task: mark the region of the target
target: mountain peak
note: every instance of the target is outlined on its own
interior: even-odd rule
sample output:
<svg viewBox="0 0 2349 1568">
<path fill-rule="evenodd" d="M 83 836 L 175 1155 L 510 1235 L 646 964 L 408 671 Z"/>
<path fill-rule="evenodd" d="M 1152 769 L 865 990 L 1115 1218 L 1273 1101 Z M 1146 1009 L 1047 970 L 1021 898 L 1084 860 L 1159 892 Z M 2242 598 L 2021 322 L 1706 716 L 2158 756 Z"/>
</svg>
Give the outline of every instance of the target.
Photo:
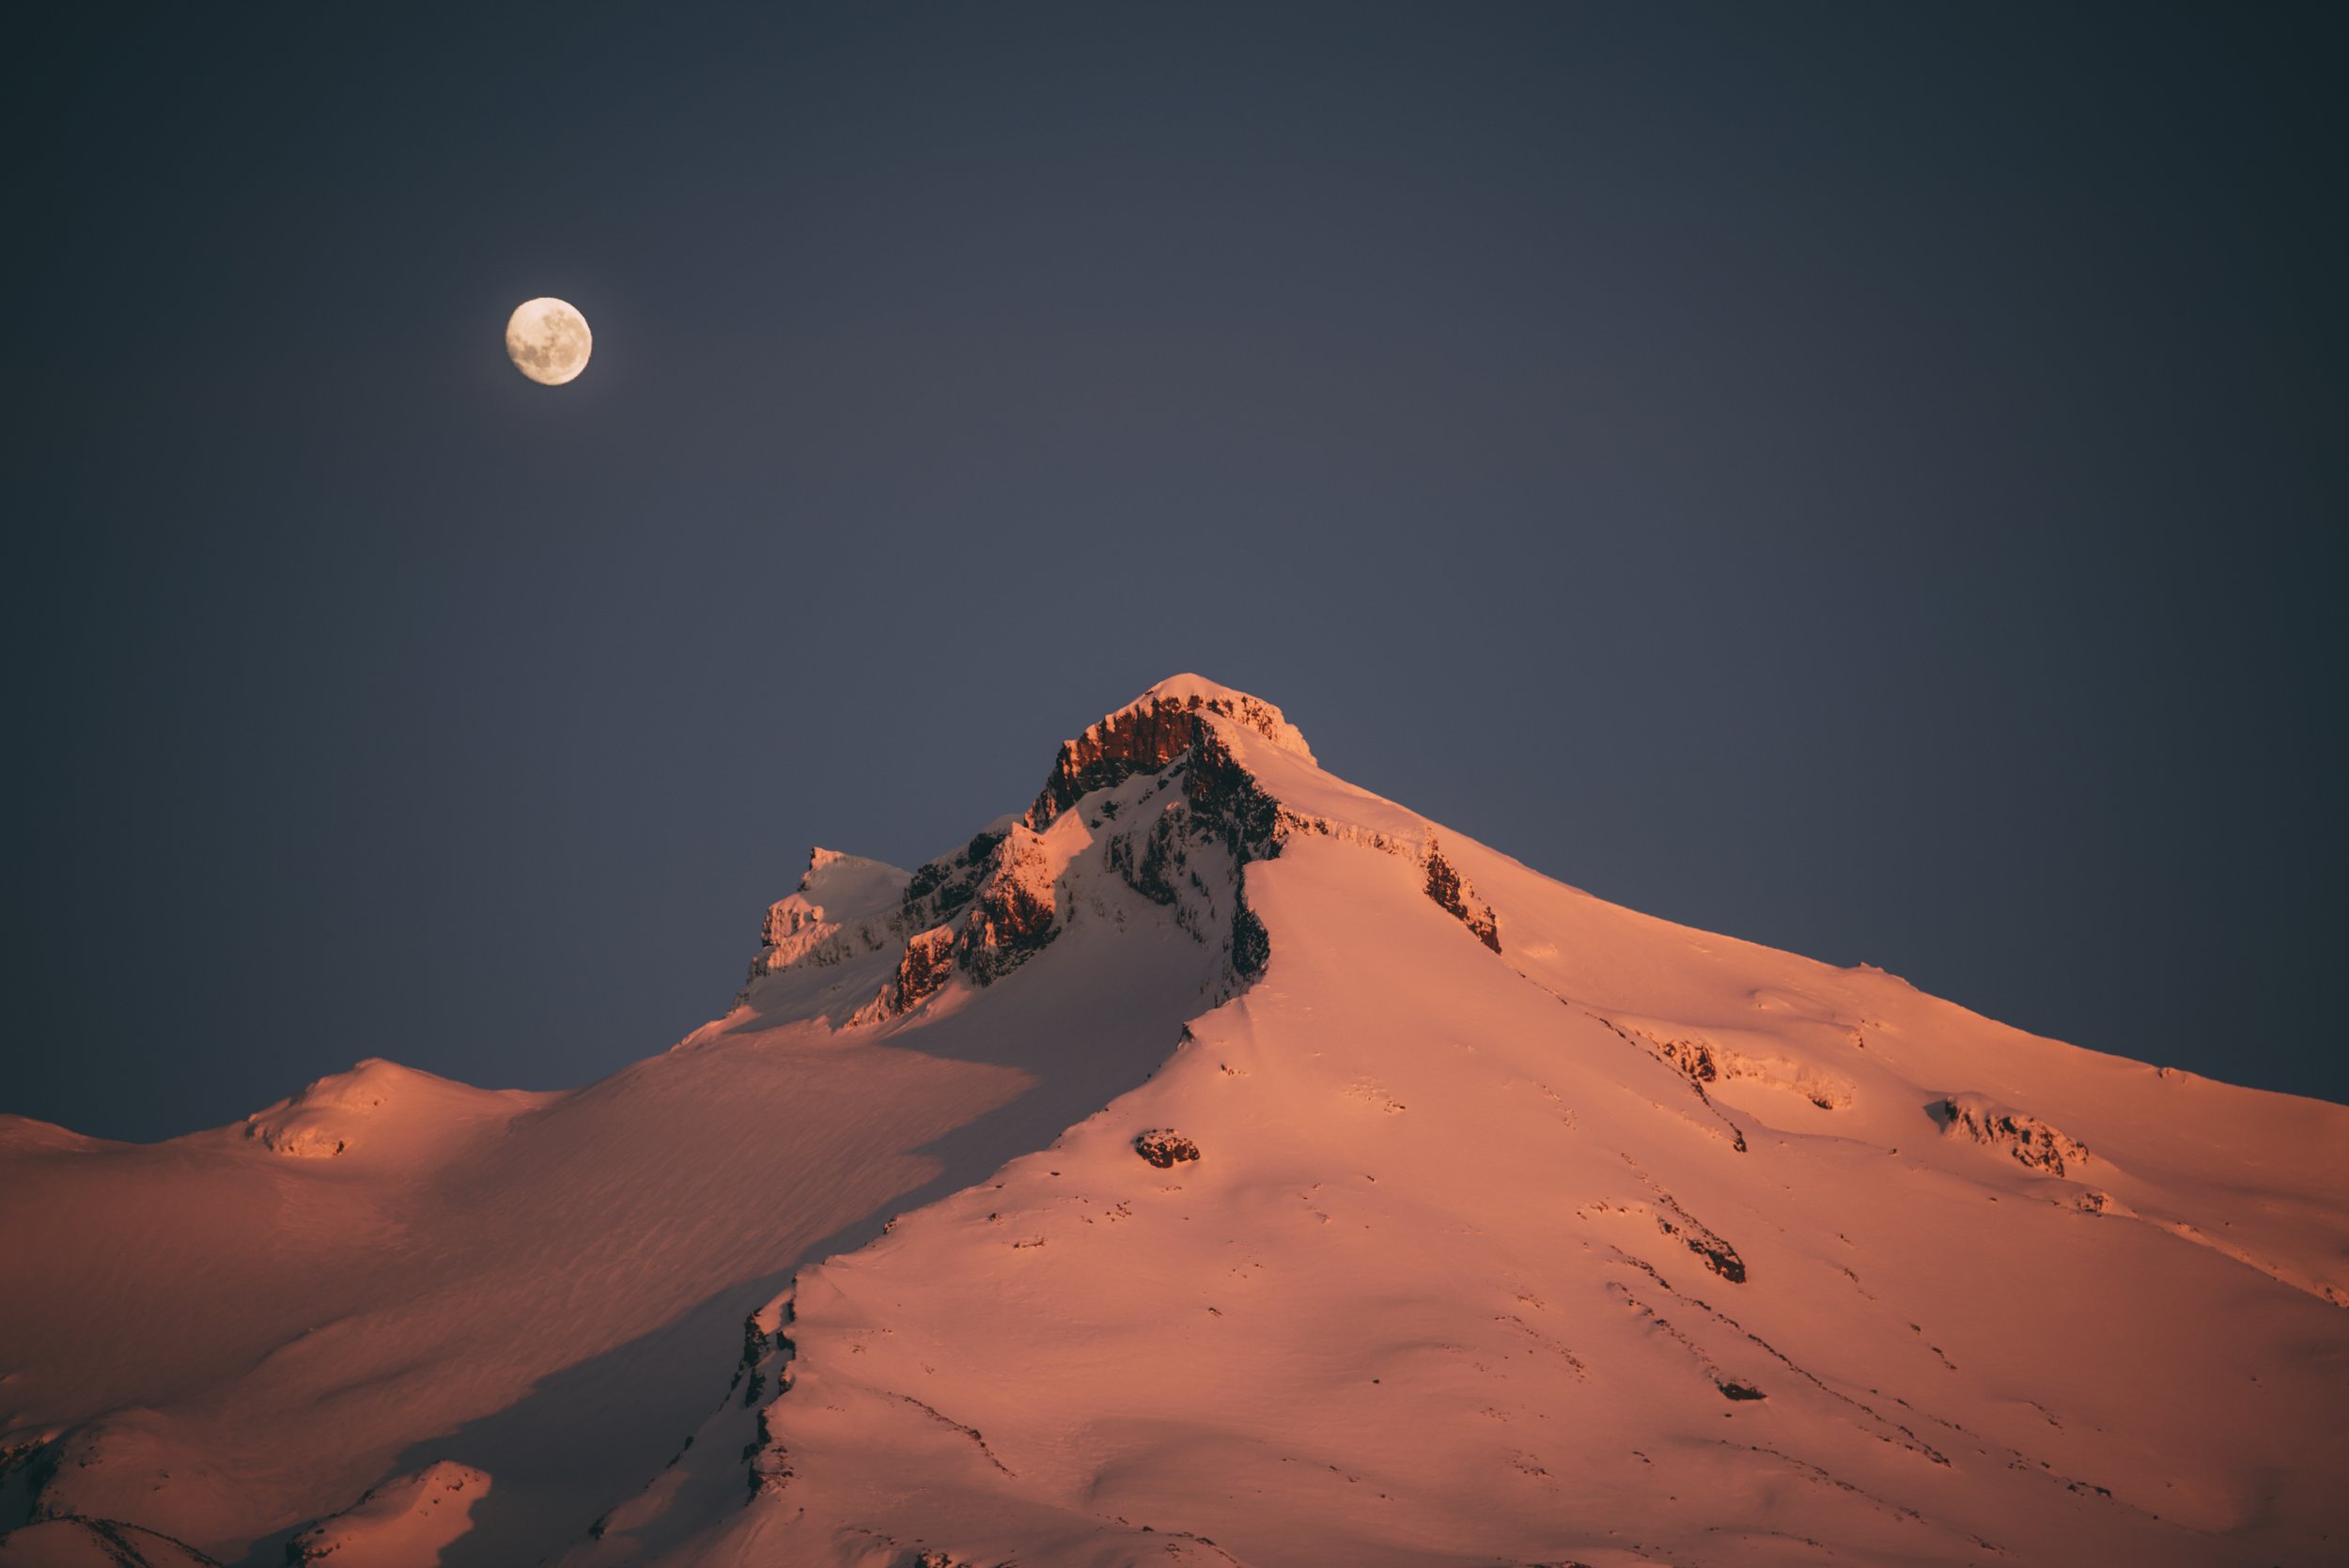
<svg viewBox="0 0 2349 1568">
<path fill-rule="evenodd" d="M 1304 737 L 1277 706 L 1247 693 L 1188 673 L 1167 678 L 1062 745 L 1045 787 L 1024 819 L 1027 826 L 1040 831 L 1089 791 L 1112 786 L 1138 772 L 1157 771 L 1194 746 L 1206 725 L 1220 722 L 1233 725 L 1312 764 L 1315 758 Z"/>
<path fill-rule="evenodd" d="M 1174 706 L 1231 719 L 1310 762 L 1314 756 L 1301 732 L 1286 719 L 1279 707 L 1253 695 L 1188 672 L 1162 680 L 1118 712 L 1123 713 L 1146 706 Z"/>
</svg>

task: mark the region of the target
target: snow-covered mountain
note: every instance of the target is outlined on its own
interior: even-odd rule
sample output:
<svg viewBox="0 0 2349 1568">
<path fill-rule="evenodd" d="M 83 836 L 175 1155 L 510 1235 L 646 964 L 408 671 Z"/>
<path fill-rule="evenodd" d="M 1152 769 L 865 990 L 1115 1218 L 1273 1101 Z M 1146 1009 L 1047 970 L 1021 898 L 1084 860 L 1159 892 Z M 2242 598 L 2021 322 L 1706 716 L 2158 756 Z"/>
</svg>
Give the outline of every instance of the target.
<svg viewBox="0 0 2349 1568">
<path fill-rule="evenodd" d="M 1589 896 L 1329 774 L 1271 705 L 1189 675 L 1164 683 L 1064 746 L 1036 801 L 911 873 L 823 849 L 768 918 L 747 986 L 727 1014 L 663 1054 L 567 1094 L 481 1091 L 372 1060 L 231 1126 L 138 1147 L 0 1118 L 0 1562 L 678 1565 L 1207 1564 L 2320 1563 L 2349 1556 L 2349 1108 L 2224 1085 L 2020 1033 L 1864 968 L 1843 970 L 1644 917 Z"/>
</svg>

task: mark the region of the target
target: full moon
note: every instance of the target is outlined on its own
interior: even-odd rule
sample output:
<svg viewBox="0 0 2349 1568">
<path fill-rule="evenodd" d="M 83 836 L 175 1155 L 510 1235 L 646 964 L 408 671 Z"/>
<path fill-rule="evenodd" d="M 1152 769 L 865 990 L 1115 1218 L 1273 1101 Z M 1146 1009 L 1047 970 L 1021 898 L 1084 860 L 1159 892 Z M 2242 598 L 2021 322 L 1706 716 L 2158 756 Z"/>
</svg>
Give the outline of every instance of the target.
<svg viewBox="0 0 2349 1568">
<path fill-rule="evenodd" d="M 561 385 L 573 380 L 584 369 L 592 350 L 592 334 L 584 317 L 569 303 L 557 298 L 542 297 L 527 301 L 514 309 L 506 327 L 506 347 L 512 363 L 527 378 L 545 385 Z"/>
</svg>

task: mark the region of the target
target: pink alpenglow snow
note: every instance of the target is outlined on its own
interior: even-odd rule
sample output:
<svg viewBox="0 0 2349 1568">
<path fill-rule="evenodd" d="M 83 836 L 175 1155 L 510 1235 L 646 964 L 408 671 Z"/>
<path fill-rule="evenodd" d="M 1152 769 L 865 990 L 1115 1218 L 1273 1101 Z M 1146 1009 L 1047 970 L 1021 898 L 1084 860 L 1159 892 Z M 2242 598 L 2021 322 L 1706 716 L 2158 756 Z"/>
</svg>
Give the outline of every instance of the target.
<svg viewBox="0 0 2349 1568">
<path fill-rule="evenodd" d="M 746 986 L 723 1017 L 610 1079 L 562 1094 L 488 1091 L 368 1061 L 234 1126 L 138 1147 L 0 1117 L 0 1563 L 739 1565 L 1318 1565 L 1955 1563 L 2314 1564 L 2349 1557 L 2349 1108 L 2225 1085 L 2027 1035 L 1864 968 L 1842 969 L 1624 910 L 1329 774 L 1272 704 L 1188 675 L 1163 683 L 1060 748 L 1038 796 L 910 873 L 823 849 L 767 919 Z"/>
</svg>

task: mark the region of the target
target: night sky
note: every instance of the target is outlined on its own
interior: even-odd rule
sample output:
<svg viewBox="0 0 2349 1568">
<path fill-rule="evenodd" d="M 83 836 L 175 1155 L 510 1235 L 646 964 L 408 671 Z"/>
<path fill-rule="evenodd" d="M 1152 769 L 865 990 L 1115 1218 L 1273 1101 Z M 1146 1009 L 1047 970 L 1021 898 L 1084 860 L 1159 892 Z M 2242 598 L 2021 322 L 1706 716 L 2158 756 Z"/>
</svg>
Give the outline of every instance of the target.
<svg viewBox="0 0 2349 1568">
<path fill-rule="evenodd" d="M 487 1085 L 574 1086 L 654 1051 L 723 1009 L 811 842 L 912 864 L 1034 797 L 1058 741 L 1164 675 L 1191 669 L 1282 704 L 1330 768 L 1578 885 L 1647 911 L 1843 963 L 1865 960 L 2024 1029 L 2246 1083 L 2342 1099 L 2344 524 L 2349 522 L 2349 42 L 2342 7 L 1318 8 L 894 6 L 625 11 L 229 7 L 14 19 L 6 41 L 5 618 L 8 743 L 0 1109 L 135 1139 L 222 1124 L 371 1054 Z M 506 363 L 506 314 L 541 293 L 575 302 L 597 332 L 587 373 L 551 391 Z"/>
</svg>

